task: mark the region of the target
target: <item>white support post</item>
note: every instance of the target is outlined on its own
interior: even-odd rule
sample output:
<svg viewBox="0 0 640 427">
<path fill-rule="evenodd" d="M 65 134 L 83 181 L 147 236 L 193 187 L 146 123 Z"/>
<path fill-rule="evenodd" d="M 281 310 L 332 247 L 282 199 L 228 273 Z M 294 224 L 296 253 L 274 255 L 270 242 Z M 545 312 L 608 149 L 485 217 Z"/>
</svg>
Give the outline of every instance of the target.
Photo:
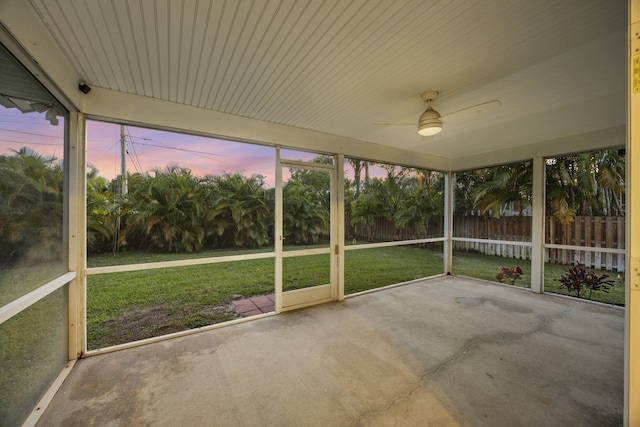
<svg viewBox="0 0 640 427">
<path fill-rule="evenodd" d="M 275 220 L 274 228 L 275 264 L 274 272 L 275 290 L 275 309 L 276 313 L 282 313 L 283 267 L 283 201 L 282 178 L 282 168 L 280 156 L 280 147 L 276 147 L 275 193 L 274 222 Z"/>
<path fill-rule="evenodd" d="M 68 213 L 68 270 L 76 273 L 76 278 L 69 283 L 68 300 L 69 332 L 68 355 L 69 360 L 74 360 L 80 357 L 86 350 L 85 302 L 86 288 L 85 272 L 86 266 L 86 198 L 85 135 L 86 123 L 83 113 L 71 112 L 69 116 L 69 144 L 66 177 L 69 183 L 67 187 Z"/>
<path fill-rule="evenodd" d="M 335 249 L 333 253 L 336 258 L 335 269 L 335 274 L 331 275 L 336 284 L 335 288 L 337 293 L 333 299 L 339 301 L 344 301 L 344 259 L 345 253 L 344 249 L 345 237 L 345 209 L 344 174 L 344 154 L 339 154 L 333 157 L 336 159 L 336 178 L 331 182 L 335 182 L 336 188 L 332 190 L 331 194 L 334 201 L 333 206 L 335 209 L 333 233 L 335 233 L 335 238 L 333 241 Z"/>
<path fill-rule="evenodd" d="M 544 227 L 545 209 L 545 159 L 541 157 L 537 157 L 532 160 L 533 164 L 532 214 L 532 224 L 531 237 L 532 241 L 531 254 L 531 291 L 538 293 L 544 293 L 544 239 L 545 231 Z"/>
<path fill-rule="evenodd" d="M 626 260 L 626 291 L 625 366 L 625 400 L 624 425 L 633 426 L 640 426 L 640 356 L 640 173 L 640 106 L 640 0 L 629 0 L 629 25 L 628 114 L 627 118 L 628 132 L 626 153 L 627 159 L 626 191 L 627 197 L 626 228 L 627 255 Z"/>
<path fill-rule="evenodd" d="M 453 189 L 455 185 L 455 180 L 453 172 L 450 171 L 444 174 L 444 225 L 444 236 L 445 238 L 443 250 L 443 272 L 448 275 L 452 274 L 452 256 L 453 251 L 452 246 L 453 222 L 454 208 L 454 193 Z"/>
</svg>

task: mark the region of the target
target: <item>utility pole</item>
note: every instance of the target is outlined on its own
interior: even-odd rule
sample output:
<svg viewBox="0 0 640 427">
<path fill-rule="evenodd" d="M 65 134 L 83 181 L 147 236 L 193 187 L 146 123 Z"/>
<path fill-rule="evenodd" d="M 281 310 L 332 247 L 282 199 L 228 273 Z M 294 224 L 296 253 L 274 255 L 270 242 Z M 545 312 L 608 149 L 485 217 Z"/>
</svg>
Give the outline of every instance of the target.
<svg viewBox="0 0 640 427">
<path fill-rule="evenodd" d="M 126 141 L 125 126 L 121 124 L 120 129 L 121 157 L 121 164 L 120 185 L 121 201 L 125 201 L 128 191 L 128 182 L 126 164 Z M 121 208 L 118 206 L 118 215 L 116 219 L 114 241 L 114 255 L 119 254 L 119 247 L 121 223 L 121 218 L 120 214 Z"/>
<path fill-rule="evenodd" d="M 126 143 L 125 126 L 121 124 L 120 129 L 121 156 L 121 193 L 124 199 L 128 192 L 128 184 L 126 164 L 126 153 L 127 155 L 126 147 Z"/>
</svg>

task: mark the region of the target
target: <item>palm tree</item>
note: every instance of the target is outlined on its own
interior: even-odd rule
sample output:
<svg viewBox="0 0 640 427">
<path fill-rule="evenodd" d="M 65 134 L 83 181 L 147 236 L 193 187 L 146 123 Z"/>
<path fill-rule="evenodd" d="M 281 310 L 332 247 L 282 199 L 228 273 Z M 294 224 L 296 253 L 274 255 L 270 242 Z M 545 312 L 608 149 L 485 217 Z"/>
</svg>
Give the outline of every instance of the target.
<svg viewBox="0 0 640 427">
<path fill-rule="evenodd" d="M 546 209 L 564 225 L 571 223 L 576 215 L 624 215 L 624 182 L 625 170 L 624 151 L 615 149 L 548 158 L 546 165 Z M 531 202 L 532 178 L 532 166 L 530 162 L 494 167 L 456 174 L 456 212 L 459 204 L 464 207 L 461 210 L 471 214 L 464 206 L 464 197 L 473 197 L 473 209 L 478 209 L 482 215 L 501 216 L 506 207 L 513 209 L 521 215 Z"/>
<path fill-rule="evenodd" d="M 138 185 L 131 186 L 128 196 L 129 200 L 123 202 L 122 206 L 133 211 L 125 217 L 126 225 L 124 232 L 124 236 L 134 233 L 143 237 L 140 243 L 144 242 L 146 249 L 173 252 L 185 251 L 189 252 L 202 250 L 207 236 L 207 229 L 205 224 L 211 212 L 206 209 L 205 199 L 199 179 L 193 176 L 190 170 L 176 165 L 169 165 L 163 170 L 153 170 L 154 176 L 147 174 Z"/>
<path fill-rule="evenodd" d="M 513 165 L 505 165 L 492 168 L 483 169 L 479 174 L 482 181 L 475 186 L 473 192 L 473 207 L 479 210 L 482 215 L 487 215 L 495 217 L 500 217 L 506 208 L 510 208 L 522 216 L 526 208 L 531 205 L 532 183 L 533 172 L 531 162 L 526 162 Z"/>
<path fill-rule="evenodd" d="M 209 176 L 205 177 L 207 206 L 210 213 L 215 211 L 216 215 L 210 215 L 207 226 L 215 231 L 213 244 L 217 246 L 230 246 L 239 248 L 264 246 L 272 240 L 274 202 L 265 188 L 264 177 L 260 175 L 246 177 L 240 174 L 226 174 L 222 176 Z"/>
<path fill-rule="evenodd" d="M 602 151 L 595 153 L 598 159 L 597 178 L 599 185 L 599 197 L 601 210 L 603 215 L 624 215 L 624 201 L 625 188 L 624 184 L 625 174 L 625 150 L 611 150 Z"/>
<path fill-rule="evenodd" d="M 354 171 L 355 199 L 359 196 L 361 192 L 361 175 L 365 165 L 365 161 L 359 159 L 347 158 L 346 160 L 352 167 Z"/>
<path fill-rule="evenodd" d="M 353 202 L 352 207 L 351 225 L 355 227 L 359 224 L 365 225 L 367 236 L 367 240 L 371 242 L 375 239 L 376 233 L 376 224 L 378 219 L 382 218 L 390 220 L 391 216 L 387 208 L 384 198 L 379 196 L 383 193 L 377 190 L 381 187 L 378 179 L 374 178 L 369 187 L 369 191 L 365 193 L 361 193 L 359 197 Z"/>
<path fill-rule="evenodd" d="M 416 185 L 404 195 L 400 209 L 396 213 L 394 217 L 397 224 L 402 228 L 413 227 L 419 237 L 427 237 L 430 222 L 432 218 L 443 215 L 444 211 L 444 206 L 443 202 L 444 194 L 444 188 L 443 175 L 424 170 L 417 170 L 415 175 Z"/>
<path fill-rule="evenodd" d="M 625 165 L 624 152 L 616 149 L 598 151 L 568 156 L 562 156 L 547 160 L 546 174 L 547 196 L 547 208 L 563 224 L 571 223 L 576 215 L 624 215 L 624 187 Z"/>
<path fill-rule="evenodd" d="M 61 246 L 63 227 L 63 175 L 61 165 L 55 157 L 44 157 L 27 147 L 23 147 L 12 156 L 0 155 L 0 235 L 2 251 L 1 258 L 5 261 L 13 261 L 23 258 L 30 260 L 61 260 L 62 256 Z"/>
<path fill-rule="evenodd" d="M 303 244 L 303 245 L 315 243 L 328 234 L 330 223 L 330 211 L 325 202 L 324 198 L 310 186 L 306 185 L 299 181 L 291 179 L 283 187 L 283 230 L 286 241 L 295 244 Z"/>
<path fill-rule="evenodd" d="M 95 167 L 89 166 L 90 170 L 87 175 L 87 251 L 94 252 L 108 250 L 114 238 L 115 228 L 115 209 L 117 205 L 114 202 L 114 193 L 110 191 L 108 182 L 105 178 L 98 176 L 98 171 Z"/>
</svg>

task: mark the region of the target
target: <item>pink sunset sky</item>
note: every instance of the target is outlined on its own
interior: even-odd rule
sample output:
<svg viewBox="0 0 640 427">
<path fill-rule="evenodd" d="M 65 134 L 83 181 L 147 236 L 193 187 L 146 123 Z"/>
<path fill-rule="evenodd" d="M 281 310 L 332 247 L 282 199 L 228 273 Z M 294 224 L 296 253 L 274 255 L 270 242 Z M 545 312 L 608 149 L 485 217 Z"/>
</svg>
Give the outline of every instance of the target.
<svg viewBox="0 0 640 427">
<path fill-rule="evenodd" d="M 218 139 L 129 126 L 125 126 L 126 152 L 126 164 L 129 173 L 146 172 L 173 164 L 190 169 L 195 176 L 203 176 L 208 174 L 219 175 L 226 173 L 240 173 L 246 176 L 257 174 L 263 175 L 268 186 L 273 187 L 275 180 L 275 149 L 271 147 L 222 140 Z M 59 117 L 59 124 L 55 126 L 45 119 L 45 113 L 22 113 L 16 109 L 0 108 L 0 154 L 12 155 L 14 150 L 27 146 L 42 155 L 62 158 L 64 142 L 64 119 Z M 121 158 L 120 125 L 90 120 L 87 124 L 87 167 L 92 166 L 99 170 L 99 175 L 110 180 L 119 175 L 121 167 Z M 283 158 L 311 161 L 317 154 L 288 150 L 282 150 L 281 154 Z M 371 176 L 383 176 L 385 172 L 380 168 L 372 166 Z M 346 175 L 353 178 L 353 172 L 347 163 Z M 283 172 L 287 179 L 288 169 Z"/>
<path fill-rule="evenodd" d="M 219 175 L 226 173 L 240 173 L 247 176 L 257 174 L 265 176 L 269 185 L 273 185 L 275 165 L 275 148 L 239 143 L 197 136 L 125 126 L 125 137 L 127 148 L 126 162 L 129 173 L 144 172 L 174 164 L 191 169 L 194 175 L 203 176 L 208 174 Z M 89 121 L 87 125 L 87 164 L 95 167 L 100 171 L 100 175 L 110 179 L 119 174 L 121 167 L 121 158 L 120 125 L 94 121 Z"/>
</svg>

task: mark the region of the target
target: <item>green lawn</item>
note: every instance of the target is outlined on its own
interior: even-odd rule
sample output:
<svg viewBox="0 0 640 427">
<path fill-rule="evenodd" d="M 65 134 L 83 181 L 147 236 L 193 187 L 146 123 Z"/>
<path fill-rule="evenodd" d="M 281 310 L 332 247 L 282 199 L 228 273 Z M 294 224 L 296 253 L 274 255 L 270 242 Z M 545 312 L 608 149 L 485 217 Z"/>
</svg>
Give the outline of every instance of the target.
<svg viewBox="0 0 640 427">
<path fill-rule="evenodd" d="M 435 275 L 443 273 L 443 264 L 442 249 L 436 250 L 406 246 L 398 247 L 386 247 L 371 249 L 364 249 L 349 251 L 345 251 L 345 291 L 346 295 Z"/>
<path fill-rule="evenodd" d="M 55 262 L 43 262 L 35 264 L 17 265 L 0 265 L 0 307 L 32 291 L 63 274 L 64 270 L 62 260 Z"/>
<path fill-rule="evenodd" d="M 67 344 L 67 287 L 59 289 L 0 325 L 0 426 L 21 425 L 50 385 L 60 372 L 67 362 L 68 355 Z"/>
<path fill-rule="evenodd" d="M 157 253 L 141 251 L 124 251 L 115 255 L 108 253 L 89 254 L 87 261 L 88 268 L 98 267 L 159 262 L 192 259 L 210 258 L 234 255 L 240 255 L 273 252 L 273 247 L 261 247 L 263 248 L 234 250 L 232 249 L 219 249 L 188 253 Z"/>
<path fill-rule="evenodd" d="M 274 259 L 261 259 L 238 262 L 232 262 L 87 276 L 87 324 L 88 348 L 94 349 L 231 320 L 239 316 L 229 305 L 233 299 L 271 293 L 274 288 Z"/>
<path fill-rule="evenodd" d="M 515 282 L 517 286 L 530 288 L 530 277 L 531 269 L 529 260 L 520 260 L 486 255 L 456 252 L 453 258 L 453 273 L 466 276 L 492 281 L 496 281 L 496 275 L 502 266 L 509 268 L 519 266 L 523 269 L 523 277 Z M 617 280 L 617 273 L 589 269 L 589 271 L 595 271 L 598 275 L 609 274 L 616 284 L 607 292 L 599 291 L 592 293 L 590 300 L 619 305 L 625 305 L 625 288 L 623 280 Z M 560 285 L 559 278 L 567 272 L 570 266 L 566 266 L 554 264 L 545 264 L 545 292 L 567 295 L 566 289 Z"/>
<path fill-rule="evenodd" d="M 272 293 L 274 289 L 274 258 L 108 274 L 92 275 L 87 277 L 87 323 L 89 350 L 231 320 L 239 316 L 230 305 L 234 299 Z M 442 273 L 442 250 L 405 246 L 345 251 L 345 294 L 351 294 Z M 525 276 L 516 282 L 517 286 L 530 287 L 530 263 L 512 259 L 457 252 L 453 256 L 453 272 L 457 274 L 493 281 L 501 266 L 510 267 L 521 266 Z M 329 256 L 324 255 L 284 258 L 283 289 L 288 290 L 328 283 L 330 271 Z M 125 253 L 118 256 L 106 255 L 91 257 L 91 266 L 140 263 L 176 259 L 175 255 Z M 557 280 L 569 267 L 547 265 L 545 278 L 547 291 L 562 293 Z M 624 284 L 618 283 L 610 293 L 595 292 L 592 299 L 615 304 L 624 304 Z M 181 258 L 200 258 L 208 256 L 220 256 L 221 251 L 214 254 L 181 254 Z M 226 250 L 227 255 L 236 254 Z"/>
</svg>

